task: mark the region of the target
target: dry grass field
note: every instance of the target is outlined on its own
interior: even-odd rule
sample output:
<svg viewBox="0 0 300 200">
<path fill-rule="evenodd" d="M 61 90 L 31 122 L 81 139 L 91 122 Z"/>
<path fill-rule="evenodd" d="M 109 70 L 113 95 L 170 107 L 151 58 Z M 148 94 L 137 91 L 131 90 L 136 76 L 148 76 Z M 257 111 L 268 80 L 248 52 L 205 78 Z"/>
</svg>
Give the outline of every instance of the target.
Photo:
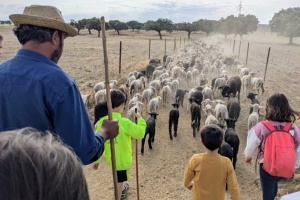
<svg viewBox="0 0 300 200">
<path fill-rule="evenodd" d="M 151 151 L 145 145 L 145 156 L 138 153 L 139 159 L 138 165 L 139 169 L 140 199 L 144 200 L 163 199 L 191 199 L 191 192 L 183 187 L 183 172 L 189 158 L 195 153 L 203 151 L 199 143 L 200 138 L 199 134 L 193 139 L 190 124 L 190 117 L 186 112 L 186 108 L 180 108 L 180 116 L 178 137 L 170 141 L 167 130 L 167 121 L 171 105 L 159 106 L 158 114 L 156 138 Z M 241 42 L 240 55 L 240 61 L 245 65 L 247 45 L 250 42 L 247 66 L 253 71 L 257 72 L 259 77 L 264 76 L 268 48 L 271 47 L 270 58 L 265 83 L 266 93 L 258 97 L 264 107 L 267 96 L 275 92 L 281 92 L 287 95 L 293 108 L 299 110 L 300 93 L 298 88 L 300 84 L 299 78 L 300 56 L 300 45 L 288 45 L 288 39 L 279 37 L 275 34 L 265 33 L 256 33 L 245 36 Z M 131 31 L 121 31 L 121 36 L 111 30 L 106 32 L 110 79 L 116 79 L 121 83 L 125 82 L 128 72 L 135 70 L 142 70 L 148 62 L 149 48 L 149 39 L 151 39 L 151 58 L 157 57 L 162 59 L 165 52 L 165 38 L 167 42 L 166 51 L 167 55 L 175 55 L 179 48 L 188 42 L 186 32 L 163 33 L 163 40 L 159 40 L 158 34 L 153 31 L 136 33 Z M 104 68 L 102 38 L 98 38 L 96 31 L 90 35 L 84 29 L 79 36 L 65 40 L 64 54 L 58 64 L 74 78 L 83 94 L 93 94 L 93 88 L 88 86 L 104 79 Z M 244 157 L 243 153 L 246 144 L 247 130 L 247 119 L 249 111 L 248 105 L 250 101 L 241 95 L 242 111 L 236 129 L 241 141 L 238 157 L 236 172 L 241 190 L 243 200 L 254 200 L 261 199 L 259 176 L 254 171 L 254 164 L 250 165 L 244 163 Z M 103 160 L 98 171 L 94 171 L 91 166 L 85 166 L 84 170 L 89 187 L 90 196 L 92 200 L 103 199 L 113 199 L 113 183 L 111 170 Z M 240 42 L 238 35 L 233 53 L 233 42 L 226 42 L 223 36 L 215 35 L 208 37 L 202 34 L 191 34 L 192 40 L 201 40 L 210 44 L 217 43 L 223 47 L 227 56 L 238 56 Z M 12 57 L 20 46 L 11 30 L 12 26 L 0 26 L 0 34 L 4 36 L 3 49 L 3 54 L 0 58 L 0 63 L 7 59 Z M 300 182 L 292 179 L 280 182 L 278 198 L 284 194 L 298 190 L 296 187 Z M 131 171 L 130 187 L 128 199 L 136 199 L 136 163 L 134 159 Z M 122 41 L 122 71 L 119 75 L 119 55 L 120 41 Z M 94 102 L 93 98 L 88 107 L 91 120 L 93 122 L 93 110 Z M 295 38 L 293 42 L 300 44 L 300 38 Z M 176 38 L 176 49 L 174 52 L 174 38 Z M 133 154 L 135 154 L 135 144 L 133 140 Z M 188 89 L 185 84 L 181 84 L 182 88 Z M 299 120 L 295 123 L 300 127 Z M 143 118 L 149 118 L 144 113 Z M 200 125 L 204 124 L 203 118 Z M 225 199 L 230 199 L 228 194 Z"/>
</svg>

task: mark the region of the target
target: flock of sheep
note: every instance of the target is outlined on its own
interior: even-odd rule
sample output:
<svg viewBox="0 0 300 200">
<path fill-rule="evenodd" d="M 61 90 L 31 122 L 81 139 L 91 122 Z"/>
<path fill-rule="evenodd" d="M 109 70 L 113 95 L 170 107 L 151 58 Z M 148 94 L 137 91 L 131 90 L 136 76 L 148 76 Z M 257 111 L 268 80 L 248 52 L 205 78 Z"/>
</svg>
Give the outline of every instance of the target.
<svg viewBox="0 0 300 200">
<path fill-rule="evenodd" d="M 181 48 L 177 54 L 172 56 L 164 56 L 163 60 L 157 59 L 151 59 L 148 66 L 142 72 L 134 71 L 129 73 L 127 77 L 127 82 L 118 86 L 118 81 L 114 80 L 110 82 L 110 88 L 120 88 L 127 96 L 127 117 L 134 121 L 133 114 L 137 108 L 137 112 L 142 113 L 147 112 L 150 116 L 147 122 L 147 128 L 145 136 L 142 142 L 142 146 L 141 153 L 144 154 L 144 142 L 149 132 L 148 145 L 151 150 L 154 141 L 157 112 L 160 106 L 172 105 L 169 116 L 169 133 L 171 141 L 177 135 L 177 130 L 179 117 L 179 107 L 186 107 L 185 111 L 180 115 L 189 115 L 191 119 L 191 131 L 195 137 L 200 128 L 201 115 L 205 115 L 205 125 L 210 124 L 216 124 L 225 130 L 225 140 L 224 144 L 219 151 L 221 155 L 229 157 L 232 161 L 235 169 L 240 140 L 235 131 L 235 124 L 239 118 L 241 108 L 240 101 L 240 95 L 244 95 L 251 100 L 250 113 L 248 119 L 248 131 L 259 121 L 259 111 L 262 107 L 260 106 L 256 96 L 264 93 L 264 81 L 237 60 L 231 57 L 224 57 L 223 49 L 216 45 L 209 45 L 200 41 L 188 44 Z M 94 85 L 96 105 L 106 100 L 105 82 L 100 82 Z M 82 95 L 84 102 L 87 102 L 89 96 Z"/>
</svg>

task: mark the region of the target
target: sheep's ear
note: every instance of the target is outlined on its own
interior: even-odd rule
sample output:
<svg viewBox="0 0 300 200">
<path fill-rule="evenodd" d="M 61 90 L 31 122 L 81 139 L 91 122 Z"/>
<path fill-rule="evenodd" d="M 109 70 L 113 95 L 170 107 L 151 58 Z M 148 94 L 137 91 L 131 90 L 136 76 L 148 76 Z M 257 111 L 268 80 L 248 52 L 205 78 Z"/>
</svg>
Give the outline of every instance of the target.
<svg viewBox="0 0 300 200">
<path fill-rule="evenodd" d="M 259 94 L 255 94 L 253 95 L 257 95 Z"/>
<path fill-rule="evenodd" d="M 148 112 L 147 112 L 150 116 L 152 114 Z"/>
</svg>

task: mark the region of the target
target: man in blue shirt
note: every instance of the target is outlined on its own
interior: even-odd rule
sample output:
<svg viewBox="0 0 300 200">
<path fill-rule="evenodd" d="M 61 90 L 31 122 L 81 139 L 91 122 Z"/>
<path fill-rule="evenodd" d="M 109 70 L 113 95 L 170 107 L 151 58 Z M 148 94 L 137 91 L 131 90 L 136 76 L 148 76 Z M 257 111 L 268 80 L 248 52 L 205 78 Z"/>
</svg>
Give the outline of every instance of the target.
<svg viewBox="0 0 300 200">
<path fill-rule="evenodd" d="M 104 128 L 95 135 L 88 115 L 84 105 L 79 91 L 73 79 L 56 64 L 63 53 L 64 39 L 67 37 L 72 37 L 77 35 L 77 31 L 71 26 L 65 22 L 60 12 L 57 8 L 50 6 L 33 5 L 25 8 L 23 14 L 16 14 L 8 16 L 17 27 L 13 30 L 22 46 L 15 57 L 0 64 L 0 131 L 4 131 L 26 127 L 33 127 L 42 131 L 48 130 L 59 136 L 63 142 L 72 147 L 75 152 L 84 164 L 89 164 L 98 159 L 103 153 L 105 140 L 114 138 L 118 133 L 118 122 L 105 120 Z"/>
</svg>

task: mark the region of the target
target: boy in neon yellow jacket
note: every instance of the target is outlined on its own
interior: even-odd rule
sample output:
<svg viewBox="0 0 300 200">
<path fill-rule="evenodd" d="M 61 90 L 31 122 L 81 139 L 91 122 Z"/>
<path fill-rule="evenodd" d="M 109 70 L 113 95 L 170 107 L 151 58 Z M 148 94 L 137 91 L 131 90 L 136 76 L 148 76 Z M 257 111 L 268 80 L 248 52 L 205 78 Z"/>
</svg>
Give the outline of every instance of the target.
<svg viewBox="0 0 300 200">
<path fill-rule="evenodd" d="M 119 90 L 111 90 L 112 112 L 112 120 L 118 119 L 119 131 L 118 137 L 114 138 L 115 150 L 116 164 L 118 183 L 119 200 L 126 197 L 129 186 L 126 182 L 130 177 L 130 168 L 132 164 L 132 148 L 131 139 L 143 139 L 145 134 L 146 126 L 145 120 L 141 117 L 139 113 L 134 113 L 137 118 L 137 124 L 122 116 L 123 110 L 124 112 L 126 98 L 123 92 Z M 106 140 L 104 147 L 104 154 L 105 159 L 109 166 L 112 166 L 111 160 L 110 141 Z M 97 124 L 96 131 L 97 133 L 101 128 L 103 120 L 108 118 L 108 115 L 100 119 Z M 94 169 L 97 169 L 100 162 L 99 158 L 94 164 Z"/>
</svg>

